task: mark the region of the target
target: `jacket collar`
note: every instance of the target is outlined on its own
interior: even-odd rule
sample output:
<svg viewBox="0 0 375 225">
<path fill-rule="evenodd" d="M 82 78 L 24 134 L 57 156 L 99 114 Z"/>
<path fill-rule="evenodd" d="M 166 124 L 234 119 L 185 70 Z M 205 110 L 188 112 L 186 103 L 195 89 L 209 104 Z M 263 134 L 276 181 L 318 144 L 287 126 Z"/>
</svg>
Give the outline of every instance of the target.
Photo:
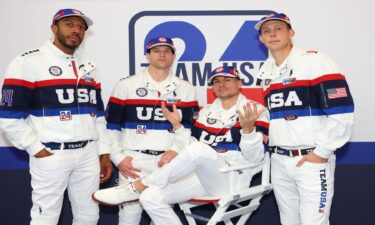
<svg viewBox="0 0 375 225">
<path fill-rule="evenodd" d="M 163 91 L 161 91 L 160 96 L 167 94 L 177 89 L 177 88 L 180 84 L 180 79 L 174 75 L 173 70 L 172 72 L 170 69 L 169 74 L 165 81 L 165 87 Z M 143 82 L 146 88 L 150 90 L 157 91 L 157 89 L 152 83 L 149 79 L 150 75 L 147 68 L 145 70 L 144 69 L 142 74 L 143 78 Z"/>
<path fill-rule="evenodd" d="M 220 121 L 223 125 L 224 123 L 224 127 L 228 127 L 233 126 L 233 124 L 237 122 L 238 116 L 236 111 L 238 110 L 242 111 L 243 109 L 243 105 L 247 102 L 249 101 L 245 96 L 240 93 L 238 98 L 236 104 L 229 109 L 223 109 L 221 100 L 217 97 L 212 104 L 210 106 L 208 110 L 207 117 L 210 119 L 214 119 Z"/>
<path fill-rule="evenodd" d="M 65 53 L 60 49 L 56 46 L 55 46 L 51 40 L 48 40 L 45 45 L 53 54 L 61 58 L 68 59 L 70 60 L 74 58 L 79 57 L 82 51 L 82 49 L 80 47 L 76 49 L 76 50 L 73 55 L 70 55 Z"/>
<path fill-rule="evenodd" d="M 302 50 L 294 46 L 293 46 L 288 56 L 282 63 L 280 66 L 276 66 L 275 60 L 271 53 L 270 52 L 268 58 L 265 62 L 258 73 L 258 78 L 263 80 L 266 79 L 275 79 L 284 75 L 287 73 L 291 73 L 292 69 L 291 67 L 296 57 Z"/>
</svg>

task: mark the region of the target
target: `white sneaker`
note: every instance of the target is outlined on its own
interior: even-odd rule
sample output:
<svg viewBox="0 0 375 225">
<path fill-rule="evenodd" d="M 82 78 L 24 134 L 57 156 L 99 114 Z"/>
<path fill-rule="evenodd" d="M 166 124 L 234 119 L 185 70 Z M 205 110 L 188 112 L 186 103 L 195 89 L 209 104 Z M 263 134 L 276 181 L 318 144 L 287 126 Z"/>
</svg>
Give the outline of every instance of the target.
<svg viewBox="0 0 375 225">
<path fill-rule="evenodd" d="M 138 200 L 140 195 L 138 191 L 134 189 L 132 183 L 131 183 L 124 185 L 120 185 L 110 188 L 99 190 L 93 193 L 92 198 L 97 202 L 104 205 L 114 206 L 124 204 L 122 203 Z"/>
</svg>

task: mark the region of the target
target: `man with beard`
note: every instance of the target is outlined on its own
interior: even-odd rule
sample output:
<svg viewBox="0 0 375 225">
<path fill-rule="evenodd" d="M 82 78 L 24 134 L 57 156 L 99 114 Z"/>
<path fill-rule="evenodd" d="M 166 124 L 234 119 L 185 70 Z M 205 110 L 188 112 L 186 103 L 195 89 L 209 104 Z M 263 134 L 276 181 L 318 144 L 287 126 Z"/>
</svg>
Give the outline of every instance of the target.
<svg viewBox="0 0 375 225">
<path fill-rule="evenodd" d="M 31 211 L 31 224 L 46 225 L 57 225 L 63 201 L 64 192 L 67 188 L 72 208 L 73 220 L 73 225 L 96 225 L 99 217 L 99 209 L 97 204 L 92 200 L 90 195 L 99 188 L 99 183 L 107 181 L 111 176 L 112 168 L 109 158 L 109 152 L 105 130 L 104 108 L 101 96 L 100 83 L 96 66 L 83 52 L 79 47 L 89 26 L 93 24 L 92 20 L 78 10 L 72 9 L 62 9 L 55 14 L 51 27 L 55 39 L 47 42 L 42 48 L 29 51 L 15 58 L 9 66 L 6 72 L 2 91 L 3 95 L 0 105 L 0 127 L 14 146 L 22 150 L 26 150 L 30 157 L 30 168 L 33 205 Z"/>
</svg>

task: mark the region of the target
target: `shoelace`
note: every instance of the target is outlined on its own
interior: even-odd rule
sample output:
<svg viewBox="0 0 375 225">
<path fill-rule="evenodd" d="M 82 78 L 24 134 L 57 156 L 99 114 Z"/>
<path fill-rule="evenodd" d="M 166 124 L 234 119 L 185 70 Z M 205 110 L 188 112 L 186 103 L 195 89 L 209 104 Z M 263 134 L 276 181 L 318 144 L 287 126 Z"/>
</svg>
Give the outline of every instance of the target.
<svg viewBox="0 0 375 225">
<path fill-rule="evenodd" d="M 127 184 L 119 184 L 119 179 L 116 179 L 115 182 L 116 182 L 116 186 L 113 188 L 118 189 L 124 189 L 128 191 L 130 191 L 137 194 L 140 194 L 140 192 L 136 190 L 134 186 L 133 187 L 133 182 L 131 182 Z"/>
</svg>

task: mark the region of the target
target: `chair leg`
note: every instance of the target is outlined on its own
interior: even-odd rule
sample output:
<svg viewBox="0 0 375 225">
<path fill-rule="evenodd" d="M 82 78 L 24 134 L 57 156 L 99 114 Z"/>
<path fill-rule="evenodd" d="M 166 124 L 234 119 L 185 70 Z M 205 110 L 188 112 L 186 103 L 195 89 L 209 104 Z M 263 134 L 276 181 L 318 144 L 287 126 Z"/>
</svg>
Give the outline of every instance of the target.
<svg viewBox="0 0 375 225">
<path fill-rule="evenodd" d="M 181 209 L 184 213 L 186 219 L 189 225 L 197 225 L 192 213 L 190 209 L 195 206 L 193 205 L 195 204 L 191 204 L 187 202 L 183 204 L 180 204 L 180 207 Z"/>
<path fill-rule="evenodd" d="M 207 225 L 215 225 L 222 220 L 222 217 L 227 210 L 229 206 L 229 205 L 221 207 L 217 204 L 219 203 L 214 203 L 216 210 L 214 214 L 208 222 Z M 230 219 L 228 220 L 223 221 L 225 224 L 226 225 L 233 225 L 233 224 Z"/>
<path fill-rule="evenodd" d="M 241 216 L 236 225 L 245 225 L 248 219 L 252 214 L 255 210 L 257 210 L 258 207 L 256 208 L 252 211 L 251 211 L 248 213 Z M 249 202 L 249 206 L 253 206 L 254 205 L 259 204 L 260 200 L 262 199 L 263 195 L 262 195 L 258 197 L 253 199 Z"/>
</svg>

